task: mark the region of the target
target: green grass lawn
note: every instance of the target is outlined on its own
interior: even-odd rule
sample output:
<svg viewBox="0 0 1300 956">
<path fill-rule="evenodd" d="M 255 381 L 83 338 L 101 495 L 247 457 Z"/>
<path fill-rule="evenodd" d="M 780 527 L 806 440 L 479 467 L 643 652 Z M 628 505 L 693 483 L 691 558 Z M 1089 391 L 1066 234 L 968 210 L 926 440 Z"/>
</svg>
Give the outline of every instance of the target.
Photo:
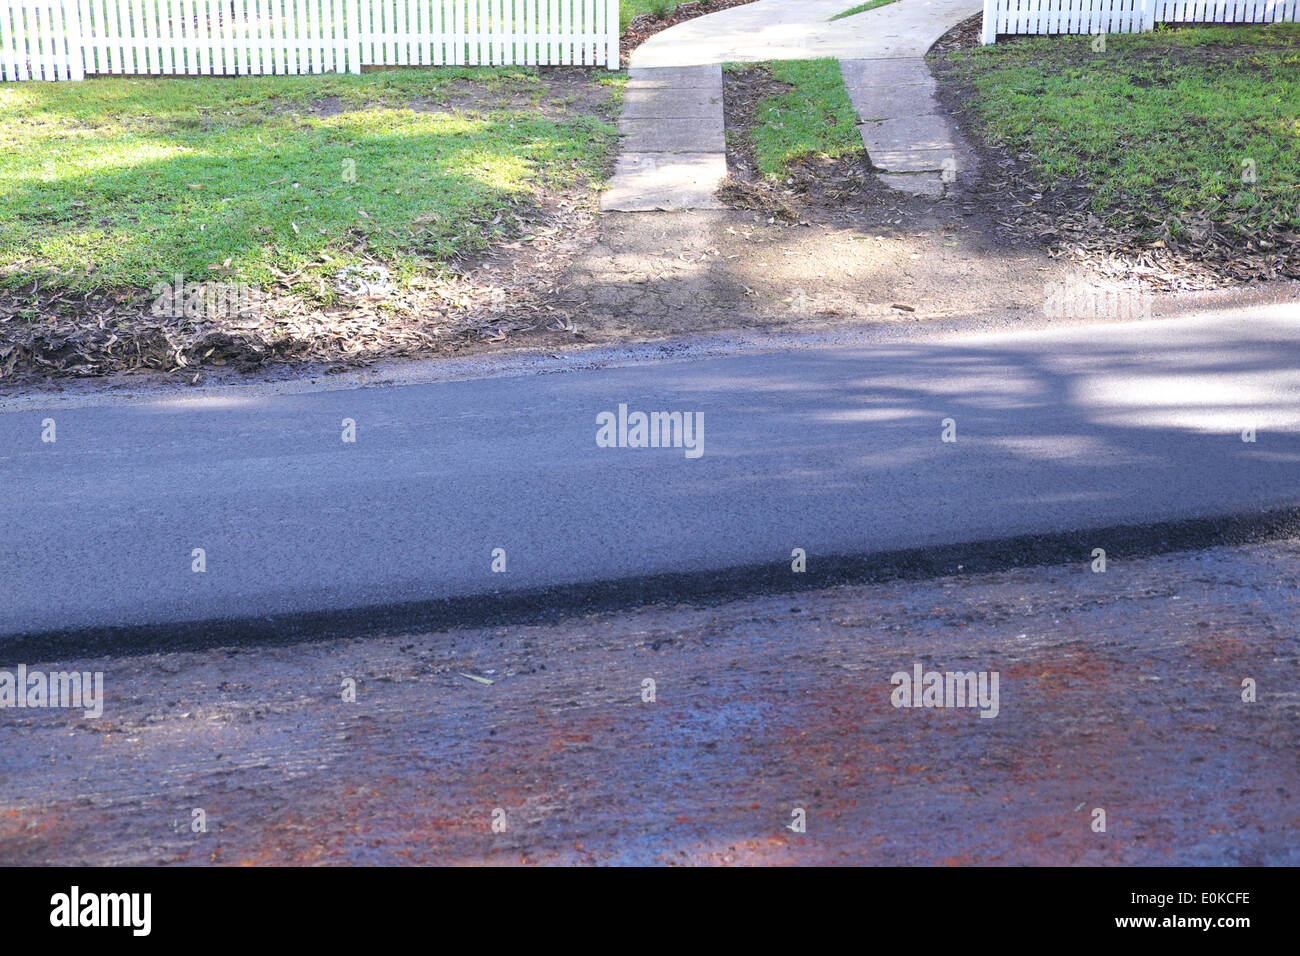
<svg viewBox="0 0 1300 956">
<path fill-rule="evenodd" d="M 788 92 L 769 98 L 760 106 L 752 136 L 758 168 L 766 175 L 779 175 L 789 162 L 805 155 L 820 154 L 835 158 L 864 147 L 856 126 L 857 117 L 844 86 L 837 61 L 832 58 L 802 61 L 769 61 L 760 65 L 772 71 L 773 78 L 793 86 Z M 744 69 L 738 65 L 729 65 L 728 69 Z"/>
<path fill-rule="evenodd" d="M 0 87 L 0 286 L 15 287 L 39 279 L 46 288 L 98 291 L 147 287 L 178 272 L 199 282 L 229 262 L 229 273 L 259 285 L 272 279 L 272 268 L 287 274 L 329 256 L 341 267 L 368 257 L 388 262 L 400 276 L 481 249 L 501 227 L 500 210 L 543 183 L 558 186 L 601 177 L 618 138 L 606 121 L 550 104 L 545 116 L 533 107 L 547 95 L 544 81 L 524 70 L 442 69 L 227 79 L 94 79 L 81 83 L 16 83 Z M 468 91 L 481 111 L 439 110 L 437 102 L 464 103 Z M 590 82 L 618 84 L 617 76 L 600 76 Z"/>
<path fill-rule="evenodd" d="M 1090 37 L 1036 38 L 949 53 L 946 62 L 972 93 L 966 101 L 978 129 L 990 143 L 1027 156 L 1046 184 L 1074 183 L 1092 191 L 1094 210 L 1114 221 L 1137 218 L 1141 227 L 1153 231 L 1165 224 L 1178 233 L 1178 215 L 1206 211 L 1215 221 L 1248 231 L 1300 226 L 1300 25 L 1175 29 L 1142 34 L 1107 36 L 1105 52 L 1093 52 Z M 1254 173 L 1255 182 L 1243 182 L 1243 170 Z"/>
<path fill-rule="evenodd" d="M 845 10 L 831 17 L 830 22 L 851 16 L 895 2 L 897 0 L 867 0 L 869 1 Z"/>
</svg>

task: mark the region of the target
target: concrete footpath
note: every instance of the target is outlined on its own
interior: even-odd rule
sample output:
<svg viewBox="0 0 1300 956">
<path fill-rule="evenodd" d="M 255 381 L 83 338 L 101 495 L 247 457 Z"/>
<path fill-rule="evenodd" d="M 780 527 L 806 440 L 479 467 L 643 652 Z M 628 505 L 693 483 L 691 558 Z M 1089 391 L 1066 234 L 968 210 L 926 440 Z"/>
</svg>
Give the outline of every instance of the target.
<svg viewBox="0 0 1300 956">
<path fill-rule="evenodd" d="M 601 209 L 612 211 L 643 211 L 722 208 L 714 193 L 727 174 L 723 117 L 721 66 L 715 65 L 630 69 L 619 127 L 623 140 L 615 175 L 601 199 Z"/>
<path fill-rule="evenodd" d="M 979 11 L 977 0 L 903 0 L 833 22 L 830 18 L 846 9 L 845 0 L 762 0 L 685 22 L 652 37 L 631 54 L 628 93 L 620 128 L 625 137 L 622 156 L 600 208 L 612 212 L 716 208 L 715 191 L 726 176 L 725 146 L 720 63 L 829 58 L 839 59 L 852 102 L 862 121 L 863 140 L 872 162 L 886 174 L 888 185 L 918 194 L 938 195 L 955 166 L 953 130 L 935 106 L 933 82 L 922 58 L 933 42 L 960 20 Z"/>
<path fill-rule="evenodd" d="M 860 119 L 860 132 L 869 157 L 882 182 L 895 189 L 932 198 L 940 198 L 948 184 L 956 182 L 960 166 L 957 130 L 937 103 L 935 82 L 922 56 L 884 60 L 840 60 L 841 72 L 851 101 Z"/>
</svg>

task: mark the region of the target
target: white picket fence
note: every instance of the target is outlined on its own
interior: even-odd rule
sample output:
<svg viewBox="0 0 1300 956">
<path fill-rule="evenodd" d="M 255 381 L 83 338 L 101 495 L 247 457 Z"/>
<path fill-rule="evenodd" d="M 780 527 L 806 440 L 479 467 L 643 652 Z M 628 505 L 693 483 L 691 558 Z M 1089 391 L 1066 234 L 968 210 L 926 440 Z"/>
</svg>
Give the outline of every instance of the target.
<svg viewBox="0 0 1300 956">
<path fill-rule="evenodd" d="M 984 0 L 982 43 L 994 43 L 997 36 L 1015 34 L 1081 34 L 1138 32 L 1152 29 L 1156 23 L 1252 23 L 1297 22 L 1300 0 Z"/>
<path fill-rule="evenodd" d="M 1152 23 L 1199 23 L 1203 22 L 1248 23 L 1296 22 L 1300 4 L 1297 0 L 1238 0 L 1226 2 L 1222 0 L 1151 0 Z"/>
<path fill-rule="evenodd" d="M 79 80 L 91 74 L 179 75 L 236 75 L 359 72 L 366 66 L 502 65 L 582 65 L 619 69 L 619 0 L 0 0 L 0 80 Z"/>
</svg>

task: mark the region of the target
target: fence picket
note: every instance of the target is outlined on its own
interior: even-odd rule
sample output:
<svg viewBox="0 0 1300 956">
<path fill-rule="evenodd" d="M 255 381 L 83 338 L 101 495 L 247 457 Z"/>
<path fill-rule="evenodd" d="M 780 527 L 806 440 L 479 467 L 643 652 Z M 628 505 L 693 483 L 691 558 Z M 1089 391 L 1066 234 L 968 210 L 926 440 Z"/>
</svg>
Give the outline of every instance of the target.
<svg viewBox="0 0 1300 956">
<path fill-rule="evenodd" d="M 24 25 L 28 32 L 27 37 L 27 51 L 26 62 L 29 76 L 33 80 L 43 80 L 45 76 L 40 21 L 37 8 L 29 4 L 24 6 L 23 11 Z"/>
<path fill-rule="evenodd" d="M 40 6 L 45 18 L 44 42 L 48 51 L 46 80 L 56 80 L 62 78 L 65 65 L 60 38 L 63 32 L 62 11 L 58 4 L 47 0 Z"/>
<path fill-rule="evenodd" d="M 0 10 L 0 79 L 7 81 L 17 80 L 15 63 L 16 51 L 11 45 L 13 32 L 12 21 L 12 8 L 5 7 Z"/>
<path fill-rule="evenodd" d="M 156 61 L 157 72 L 164 75 L 171 73 L 170 62 L 173 46 L 172 33 L 173 27 L 169 0 L 153 0 L 152 5 L 154 19 L 151 22 L 154 43 L 151 48 L 151 55 Z M 197 15 L 195 21 L 188 26 L 191 31 L 197 30 Z"/>
<path fill-rule="evenodd" d="M 82 23 L 84 19 L 89 27 L 88 17 L 83 17 L 83 11 L 86 5 L 86 0 L 77 0 L 77 3 L 64 3 L 65 27 L 67 34 L 67 44 L 66 57 L 67 79 L 74 81 L 84 80 L 84 68 L 86 60 L 84 51 Z"/>
<path fill-rule="evenodd" d="M 54 81 L 62 78 L 65 65 L 60 37 L 63 31 L 62 12 L 59 4 L 47 1 L 40 6 L 44 16 L 44 28 L 43 43 L 46 51 L 45 80 Z"/>
<path fill-rule="evenodd" d="M 270 28 L 273 0 L 256 0 L 256 19 L 253 25 L 255 36 L 256 57 L 253 67 L 254 74 L 261 75 L 274 73 L 272 42 Z"/>
<path fill-rule="evenodd" d="M 220 29 L 220 36 L 222 48 L 222 75 L 235 75 L 238 71 L 238 66 L 236 60 L 233 17 L 234 0 L 222 0 L 219 13 Z"/>
<path fill-rule="evenodd" d="M 151 71 L 163 74 L 173 73 L 172 64 L 174 59 L 183 57 L 182 51 L 175 46 L 176 42 L 173 37 L 173 20 L 170 10 L 170 0 L 146 0 L 145 5 L 146 28 L 153 42 L 149 46 L 147 53 L 151 67 L 157 67 Z"/>
<path fill-rule="evenodd" d="M 19 78 L 23 80 L 40 80 L 42 76 L 39 57 L 39 35 L 36 28 L 36 15 L 34 9 L 26 5 L 17 5 L 14 10 L 15 41 L 17 62 L 20 74 Z"/>
<path fill-rule="evenodd" d="M 31 4 L 23 6 L 24 26 L 27 32 L 27 54 L 26 58 L 32 80 L 38 81 L 46 79 L 44 47 L 43 43 L 44 33 L 39 7 Z"/>
<path fill-rule="evenodd" d="M 14 16 L 13 20 L 14 34 L 16 78 L 21 81 L 34 79 L 29 68 L 31 60 L 28 54 L 29 49 L 28 40 L 26 11 L 20 6 L 15 6 L 13 10 Z"/>
<path fill-rule="evenodd" d="M 374 14 L 370 0 L 341 0 L 349 5 L 350 14 L 347 22 L 356 27 L 355 37 L 349 39 L 349 56 L 352 56 L 352 48 L 355 44 L 357 60 L 369 63 L 375 63 L 372 25 Z"/>
<path fill-rule="evenodd" d="M 57 79 L 55 44 L 54 40 L 55 32 L 54 15 L 52 7 L 43 3 L 37 6 L 37 30 L 41 45 L 42 79 L 48 81 L 52 81 Z"/>
<path fill-rule="evenodd" d="M 49 2 L 42 2 L 37 7 L 37 31 L 40 38 L 41 62 L 41 78 L 45 81 L 53 81 L 58 79 L 56 67 L 54 10 Z"/>
<path fill-rule="evenodd" d="M 197 32 L 200 39 L 201 48 L 200 50 L 201 72 L 207 75 L 219 74 L 221 70 L 221 52 L 219 42 L 219 25 L 216 15 L 222 0 L 199 0 L 201 7 L 200 19 Z"/>
<path fill-rule="evenodd" d="M 335 43 L 331 26 L 335 21 L 335 17 L 333 0 L 313 0 L 313 7 L 319 19 L 317 33 L 319 42 L 318 53 L 318 61 L 320 65 L 320 72 L 332 72 L 336 69 L 334 61 L 334 51 Z"/>
<path fill-rule="evenodd" d="M 304 18 L 305 10 L 303 0 L 286 0 L 286 13 L 292 10 L 292 24 L 287 30 L 291 62 L 290 73 L 296 75 L 310 72 L 309 52 L 308 47 L 309 41 Z"/>
<path fill-rule="evenodd" d="M 152 74 L 162 74 L 166 72 L 163 66 L 165 40 L 163 34 L 166 27 L 165 17 L 160 0 L 150 0 L 146 5 L 147 17 L 146 21 L 150 36 L 149 55 Z"/>
<path fill-rule="evenodd" d="M 153 63 L 151 44 L 153 31 L 152 16 L 152 0 L 140 0 L 139 6 L 140 24 L 137 36 L 137 74 L 150 74 Z"/>
<path fill-rule="evenodd" d="M 435 0 L 431 3 L 422 2 L 418 3 L 417 22 L 419 35 L 418 50 L 418 65 L 430 65 L 436 63 L 436 52 L 435 39 L 441 30 L 441 0 Z"/>
<path fill-rule="evenodd" d="M 176 0 L 177 17 L 173 40 L 175 47 L 175 54 L 174 69 L 177 74 L 193 73 L 191 66 L 193 58 L 190 52 L 187 25 L 189 19 L 186 8 L 188 4 L 192 4 L 192 0 Z"/>
<path fill-rule="evenodd" d="M 71 21 L 68 38 L 68 79 L 75 81 L 84 79 L 85 73 L 87 35 L 90 29 L 89 0 L 77 0 L 76 4 L 69 4 L 66 8 Z"/>
<path fill-rule="evenodd" d="M 15 10 L 15 21 L 17 52 L 17 60 L 20 80 L 37 80 L 41 78 L 38 54 L 39 48 L 39 39 L 35 32 L 35 13 L 25 6 L 17 6 Z"/>
<path fill-rule="evenodd" d="M 328 27 L 333 21 L 332 5 L 329 0 L 309 0 L 310 14 L 312 18 L 312 27 L 316 40 L 313 53 L 315 70 L 318 73 L 334 71 L 333 57 L 333 40 Z"/>
<path fill-rule="evenodd" d="M 116 19 L 117 3 L 106 0 L 96 0 L 94 18 L 94 34 L 99 41 L 94 73 L 118 73 L 115 41 L 118 31 Z M 113 14 L 110 21 L 110 10 Z"/>
<path fill-rule="evenodd" d="M 482 44 L 481 29 L 482 7 L 482 0 L 466 0 L 466 65 L 478 65 L 480 61 L 479 54 Z"/>
</svg>

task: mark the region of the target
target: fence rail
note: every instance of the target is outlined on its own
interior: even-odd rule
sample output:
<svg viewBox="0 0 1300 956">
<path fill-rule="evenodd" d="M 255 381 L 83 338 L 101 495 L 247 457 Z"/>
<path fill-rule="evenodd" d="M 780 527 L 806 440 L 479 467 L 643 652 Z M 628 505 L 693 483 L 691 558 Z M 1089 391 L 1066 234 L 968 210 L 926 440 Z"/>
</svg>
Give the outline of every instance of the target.
<svg viewBox="0 0 1300 956">
<path fill-rule="evenodd" d="M 1300 0 L 984 0 L 982 43 L 993 43 L 999 35 L 1026 34 L 1081 34 L 1138 32 L 1152 29 L 1156 23 L 1253 23 L 1296 22 Z"/>
<path fill-rule="evenodd" d="M 79 80 L 90 74 L 179 75 L 242 75 L 359 72 L 366 66 L 504 65 L 588 65 L 619 69 L 618 0 L 0 0 L 0 80 Z"/>
</svg>

